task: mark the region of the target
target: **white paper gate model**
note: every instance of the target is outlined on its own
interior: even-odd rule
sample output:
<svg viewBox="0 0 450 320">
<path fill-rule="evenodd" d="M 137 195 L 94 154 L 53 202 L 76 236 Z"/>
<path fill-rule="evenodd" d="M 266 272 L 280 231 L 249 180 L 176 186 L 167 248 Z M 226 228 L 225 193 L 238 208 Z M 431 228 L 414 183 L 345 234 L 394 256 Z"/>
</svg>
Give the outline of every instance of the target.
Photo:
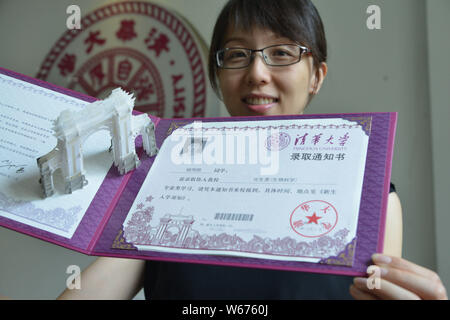
<svg viewBox="0 0 450 320">
<path fill-rule="evenodd" d="M 140 162 L 135 149 L 135 139 L 138 135 L 142 135 L 144 149 L 149 156 L 154 156 L 157 152 L 153 123 L 146 113 L 134 117 L 132 113 L 135 98 L 119 88 L 114 90 L 108 98 L 94 102 L 78 113 L 67 109 L 61 112 L 54 125 L 54 134 L 57 139 L 57 146 L 49 153 L 37 159 L 38 166 L 40 171 L 40 182 L 45 198 L 54 194 L 53 173 L 61 167 L 65 188 L 65 193 L 71 193 L 75 190 L 83 188 L 87 183 L 85 176 L 81 147 L 84 141 L 92 134 L 100 130 L 108 129 L 111 136 L 114 164 L 118 169 L 120 174 L 124 174 L 138 167 Z"/>
</svg>

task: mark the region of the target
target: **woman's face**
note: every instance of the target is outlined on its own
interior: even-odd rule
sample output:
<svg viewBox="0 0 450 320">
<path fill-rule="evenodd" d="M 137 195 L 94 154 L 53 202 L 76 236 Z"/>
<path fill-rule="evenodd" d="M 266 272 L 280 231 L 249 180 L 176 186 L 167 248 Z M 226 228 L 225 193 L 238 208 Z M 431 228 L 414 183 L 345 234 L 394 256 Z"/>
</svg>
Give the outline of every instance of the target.
<svg viewBox="0 0 450 320">
<path fill-rule="evenodd" d="M 254 58 L 248 67 L 241 69 L 219 69 L 218 74 L 219 85 L 224 102 L 231 116 L 273 115 L 290 114 L 302 114 L 308 103 L 310 94 L 319 90 L 326 72 L 326 67 L 324 63 L 317 74 L 313 69 L 313 58 L 309 55 L 303 54 L 300 62 L 292 65 L 279 67 L 269 66 L 265 64 L 260 53 L 255 53 Z M 252 49 L 260 49 L 277 44 L 296 44 L 291 39 L 281 37 L 269 30 L 254 28 L 250 30 L 229 30 L 224 39 L 224 47 L 240 47 Z"/>
</svg>

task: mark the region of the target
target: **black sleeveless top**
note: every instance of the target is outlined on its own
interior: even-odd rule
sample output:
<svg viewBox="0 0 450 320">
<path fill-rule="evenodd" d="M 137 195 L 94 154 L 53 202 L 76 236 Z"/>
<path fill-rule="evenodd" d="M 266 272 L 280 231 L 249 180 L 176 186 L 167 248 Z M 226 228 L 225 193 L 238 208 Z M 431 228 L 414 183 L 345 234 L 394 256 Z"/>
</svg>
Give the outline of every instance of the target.
<svg viewBox="0 0 450 320">
<path fill-rule="evenodd" d="M 353 282 L 353 277 L 349 276 L 319 274 L 288 271 L 247 268 L 171 262 L 153 261 L 146 261 L 144 289 L 146 299 L 162 299 L 166 300 L 175 299 L 182 300 L 186 299 L 191 300 L 217 300 L 221 299 L 234 300 L 242 299 L 255 300 L 263 300 L 267 299 L 276 300 L 301 299 L 338 299 L 343 300 L 352 299 L 348 289 Z M 395 187 L 391 182 L 390 192 L 395 192 Z"/>
</svg>

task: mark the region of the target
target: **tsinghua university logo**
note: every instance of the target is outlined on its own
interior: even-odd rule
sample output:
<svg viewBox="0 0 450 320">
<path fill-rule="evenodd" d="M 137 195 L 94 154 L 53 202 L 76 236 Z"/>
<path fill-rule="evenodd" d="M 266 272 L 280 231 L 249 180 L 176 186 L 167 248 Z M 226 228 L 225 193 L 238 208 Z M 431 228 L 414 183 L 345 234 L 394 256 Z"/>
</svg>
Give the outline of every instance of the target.
<svg viewBox="0 0 450 320">
<path fill-rule="evenodd" d="M 120 87 L 135 94 L 135 110 L 166 118 L 205 117 L 206 106 L 211 104 L 212 93 L 209 88 L 206 69 L 207 48 L 187 23 L 175 13 L 153 3 L 137 1 L 127 1 L 107 5 L 85 15 L 81 20 L 81 28 L 66 31 L 54 45 L 44 60 L 36 77 L 55 84 L 102 99 L 108 96 L 114 88 Z"/>
</svg>

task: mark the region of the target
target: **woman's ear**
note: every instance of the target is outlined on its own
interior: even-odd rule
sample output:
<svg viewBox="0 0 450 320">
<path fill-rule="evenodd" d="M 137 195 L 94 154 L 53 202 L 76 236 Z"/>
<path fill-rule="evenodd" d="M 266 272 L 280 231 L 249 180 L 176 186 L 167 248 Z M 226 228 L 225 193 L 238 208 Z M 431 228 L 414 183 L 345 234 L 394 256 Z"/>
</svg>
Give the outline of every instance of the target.
<svg viewBox="0 0 450 320">
<path fill-rule="evenodd" d="M 314 68 L 314 73 L 311 79 L 309 93 L 312 95 L 316 95 L 319 91 L 327 74 L 327 72 L 328 68 L 326 62 L 321 62 L 318 68 Z"/>
</svg>

